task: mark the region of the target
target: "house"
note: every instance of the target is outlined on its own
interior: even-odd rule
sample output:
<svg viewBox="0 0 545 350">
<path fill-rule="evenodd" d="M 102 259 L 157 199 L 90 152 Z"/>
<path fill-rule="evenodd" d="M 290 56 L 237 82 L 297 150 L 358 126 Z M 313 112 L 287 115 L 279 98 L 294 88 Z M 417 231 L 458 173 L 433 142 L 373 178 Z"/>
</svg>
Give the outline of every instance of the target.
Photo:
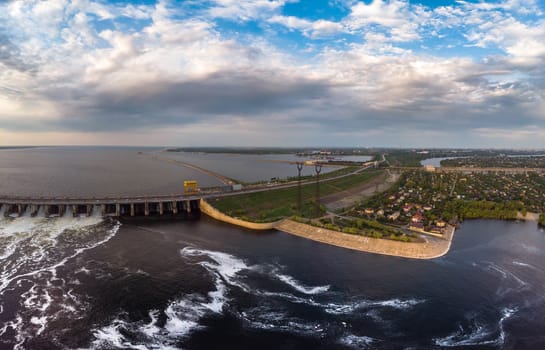
<svg viewBox="0 0 545 350">
<path fill-rule="evenodd" d="M 364 212 L 366 215 L 370 215 L 374 214 L 374 210 L 371 208 L 366 208 L 364 211 Z"/>
<path fill-rule="evenodd" d="M 442 228 L 446 227 L 446 222 L 442 220 L 438 220 L 437 222 L 436 220 L 436 226 L 440 228 Z"/>
<path fill-rule="evenodd" d="M 421 212 L 417 212 L 416 214 L 412 216 L 411 221 L 413 223 L 417 223 L 422 222 L 423 218 L 423 216 Z"/>
<path fill-rule="evenodd" d="M 430 172 L 435 172 L 436 170 L 436 168 L 432 165 L 427 165 L 424 167 L 425 171 Z"/>
<path fill-rule="evenodd" d="M 409 225 L 409 229 L 413 231 L 417 231 L 422 232 L 424 231 L 424 224 L 420 222 L 411 222 Z"/>
<path fill-rule="evenodd" d="M 376 214 L 378 215 L 376 216 L 384 216 L 384 211 L 385 210 L 382 209 L 378 210 Z"/>
<path fill-rule="evenodd" d="M 394 221 L 398 219 L 400 215 L 400 213 L 401 212 L 397 211 L 393 213 L 388 216 L 388 219 Z"/>
</svg>

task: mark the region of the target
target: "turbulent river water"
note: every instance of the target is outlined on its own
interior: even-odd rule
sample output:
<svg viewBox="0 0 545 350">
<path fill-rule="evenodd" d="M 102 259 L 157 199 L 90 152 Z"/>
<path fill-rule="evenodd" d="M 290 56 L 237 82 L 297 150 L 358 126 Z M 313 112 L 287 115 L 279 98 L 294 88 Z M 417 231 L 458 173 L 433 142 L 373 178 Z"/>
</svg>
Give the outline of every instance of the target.
<svg viewBox="0 0 545 350">
<path fill-rule="evenodd" d="M 74 218 L 69 211 L 63 218 L 29 217 L 5 218 L 0 208 L 0 349 L 448 349 L 545 349 L 545 234 L 534 222 L 466 221 L 456 232 L 451 251 L 440 259 L 421 261 L 368 254 L 324 245 L 276 231 L 254 232 L 223 224 L 206 217 L 191 221 L 171 218 L 125 219 L 121 222 L 96 216 Z M 72 177 L 70 185 L 76 189 L 77 184 Z M 12 186 L 29 187 L 12 181 Z M 138 182 L 126 188 L 140 188 Z"/>
<path fill-rule="evenodd" d="M 256 233 L 221 224 L 204 217 L 195 222 L 170 219 L 137 219 L 121 223 L 95 217 L 46 219 L 23 217 L 0 220 L 0 349 L 7 349 L 306 349 L 382 349 L 477 348 L 536 349 L 545 347 L 543 310 L 545 305 L 544 233 L 533 223 L 482 221 L 466 222 L 457 232 L 451 252 L 442 259 L 419 261 L 360 253 L 323 245 L 279 232 Z"/>
</svg>

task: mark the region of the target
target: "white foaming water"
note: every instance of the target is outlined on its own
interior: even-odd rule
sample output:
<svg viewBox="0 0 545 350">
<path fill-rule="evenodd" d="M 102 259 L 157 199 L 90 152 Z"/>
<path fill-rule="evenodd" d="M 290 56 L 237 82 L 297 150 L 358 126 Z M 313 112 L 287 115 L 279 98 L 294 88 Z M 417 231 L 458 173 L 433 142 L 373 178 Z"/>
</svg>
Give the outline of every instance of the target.
<svg viewBox="0 0 545 350">
<path fill-rule="evenodd" d="M 206 256 L 214 260 L 215 264 L 211 264 L 206 262 L 201 262 L 202 266 L 214 268 L 222 276 L 228 279 L 232 278 L 239 272 L 246 269 L 249 269 L 249 266 L 244 263 L 244 261 L 233 256 L 225 253 L 198 249 L 190 247 L 186 247 L 181 250 L 181 254 L 188 257 L 193 256 Z"/>
<path fill-rule="evenodd" d="M 92 249 L 110 240 L 117 232 L 121 224 L 117 223 L 108 233 L 106 237 L 102 240 L 83 247 L 74 249 L 74 253 L 65 257 L 58 261 L 50 265 L 33 270 L 21 273 L 18 269 L 25 266 L 25 263 L 30 262 L 33 266 L 42 261 L 36 261 L 36 257 L 42 257 L 44 261 L 50 256 L 49 252 L 55 247 L 58 242 L 57 238 L 68 229 L 75 230 L 93 226 L 100 223 L 101 219 L 91 217 L 86 219 L 76 218 L 66 219 L 60 218 L 49 220 L 43 220 L 43 225 L 36 226 L 33 230 L 32 235 L 32 248 L 37 249 L 30 254 L 20 256 L 20 261 L 16 261 L 14 264 L 16 268 L 9 270 L 3 270 L 0 275 L 0 295 L 9 284 L 13 281 L 23 277 L 31 277 L 43 272 L 49 272 L 53 274 L 56 269 L 64 264 L 69 260 L 77 256 L 87 250 Z M 28 232 L 23 232 L 22 235 L 28 235 Z M 28 261 L 29 256 L 32 260 Z M 49 261 L 44 262 L 49 263 Z"/>
<path fill-rule="evenodd" d="M 526 251 L 532 254 L 538 255 L 542 255 L 543 253 L 540 249 L 534 246 L 526 245 L 528 244 L 521 243 L 520 246 Z"/>
<path fill-rule="evenodd" d="M 120 329 L 124 327 L 126 324 L 124 321 L 117 319 L 112 322 L 112 325 L 107 326 L 95 331 L 94 334 L 96 340 L 92 343 L 94 349 L 97 345 L 100 349 L 105 344 L 118 348 L 127 348 L 143 350 L 147 350 L 148 347 L 141 345 L 136 345 L 126 340 L 124 336 L 120 333 Z"/>
<path fill-rule="evenodd" d="M 298 281 L 294 278 L 290 276 L 282 274 L 277 274 L 276 277 L 281 281 L 289 285 L 299 292 L 312 295 L 317 294 L 323 293 L 329 290 L 330 286 L 329 285 L 323 286 L 309 287 L 304 285 Z"/>
<path fill-rule="evenodd" d="M 515 265 L 527 267 L 534 268 L 535 270 L 535 267 L 529 264 L 517 261 L 512 261 L 513 265 Z"/>
<path fill-rule="evenodd" d="M 181 257 L 205 268 L 213 279 L 215 290 L 200 295 L 196 294 L 185 295 L 171 302 L 163 311 L 153 310 L 149 312 L 150 322 L 126 322 L 121 315 L 108 325 L 93 332 L 95 339 L 92 346 L 94 349 L 107 348 L 148 348 L 169 349 L 196 330 L 201 329 L 200 320 L 207 315 L 222 314 L 225 306 L 230 300 L 228 296 L 231 287 L 237 288 L 244 292 L 259 297 L 261 305 L 240 312 L 240 316 L 246 326 L 251 328 L 316 337 L 324 334 L 331 327 L 329 323 L 306 320 L 290 315 L 286 312 L 278 309 L 278 299 L 284 299 L 290 302 L 304 304 L 320 309 L 331 314 L 349 314 L 361 308 L 393 308 L 401 310 L 408 309 L 425 301 L 412 299 L 394 299 L 382 301 L 371 301 L 367 300 L 335 304 L 316 301 L 312 298 L 329 290 L 330 286 L 307 287 L 293 277 L 281 272 L 279 268 L 270 266 L 250 265 L 241 259 L 226 253 L 195 248 L 188 246 L 180 251 Z M 304 295 L 300 296 L 285 292 L 277 292 L 262 290 L 251 285 L 245 274 L 249 271 L 262 274 L 273 280 L 280 281 Z M 343 344 L 353 347 L 367 347 L 374 339 L 352 335 L 346 335 L 338 340 Z M 166 318 L 164 326 L 159 327 L 157 323 L 158 317 L 162 312 Z M 344 328 L 340 323 L 335 327 Z M 132 335 L 129 339 L 127 333 Z"/>
<path fill-rule="evenodd" d="M 291 316 L 285 311 L 279 311 L 271 307 L 265 306 L 260 306 L 245 311 L 241 313 L 241 316 L 247 326 L 257 329 L 271 331 L 282 332 L 315 337 L 322 335 L 326 332 L 328 325 L 317 322 L 309 321 Z"/>
<path fill-rule="evenodd" d="M 402 310 L 406 310 L 411 308 L 417 305 L 425 302 L 425 300 L 411 299 L 406 299 L 404 300 L 396 298 L 391 300 L 379 301 L 363 300 L 350 303 L 330 303 L 326 305 L 325 310 L 327 313 L 339 315 L 342 314 L 350 314 L 360 309 L 368 308 L 385 307 L 397 309 Z"/>
<path fill-rule="evenodd" d="M 82 309 L 80 301 L 65 291 L 68 287 L 65 280 L 57 278 L 57 269 L 82 253 L 105 243 L 115 236 L 120 226 L 119 222 L 109 228 L 96 226 L 104 220 L 99 216 L 81 218 L 72 216 L 70 212 L 59 218 L 30 217 L 30 211 L 18 218 L 0 220 L 0 296 L 0 300 L 15 287 L 24 289 L 19 296 L 21 308 L 15 316 L 15 321 L 8 322 L 8 326 L 16 332 L 14 343 L 18 343 L 21 348 L 25 340 L 41 335 L 46 331 L 49 321 L 58 318 L 74 318 L 77 311 Z M 7 326 L 0 330 L 5 334 Z M 3 314 L 5 308 L 0 307 Z"/>
<path fill-rule="evenodd" d="M 357 336 L 352 334 L 348 334 L 339 339 L 339 342 L 350 347 L 358 349 L 363 349 L 372 348 L 372 345 L 374 341 L 375 343 L 375 339 L 365 336 Z"/>
<path fill-rule="evenodd" d="M 151 348 L 166 349 L 176 349 L 175 343 L 195 330 L 202 328 L 198 323 L 202 317 L 209 313 L 222 314 L 224 304 L 227 300 L 226 296 L 227 288 L 224 281 L 232 285 L 242 286 L 245 290 L 248 288 L 234 280 L 240 271 L 250 268 L 243 261 L 225 253 L 202 250 L 186 246 L 180 253 L 184 258 L 199 257 L 207 257 L 213 261 L 201 261 L 197 263 L 207 269 L 214 277 L 215 290 L 208 292 L 206 296 L 191 294 L 170 302 L 163 312 L 166 317 L 166 321 L 163 327 L 156 326 L 159 310 L 152 310 L 149 314 L 151 322 L 145 324 L 141 323 L 130 323 L 118 318 L 108 325 L 93 332 L 95 340 L 91 346 L 95 349 L 100 349 L 104 347 L 115 348 L 124 348 L 147 349 Z M 131 341 L 124 336 L 121 330 L 138 335 L 139 342 Z"/>
<path fill-rule="evenodd" d="M 498 296 L 502 297 L 511 292 L 516 292 L 527 289 L 530 287 L 529 283 L 525 282 L 514 273 L 509 270 L 491 262 L 487 262 L 487 264 L 484 268 L 485 270 L 490 271 L 497 273 L 501 276 L 503 282 L 496 292 Z"/>
<path fill-rule="evenodd" d="M 93 331 L 95 339 L 91 345 L 91 349 L 115 348 L 122 349 L 130 348 L 133 349 L 160 349 L 169 350 L 179 349 L 176 345 L 180 338 L 183 338 L 195 330 L 200 328 L 199 323 L 200 318 L 205 315 L 208 310 L 204 305 L 206 302 L 202 297 L 195 295 L 190 295 L 183 299 L 177 300 L 170 303 L 164 311 L 164 313 L 167 319 L 165 325 L 161 328 L 156 325 L 158 318 L 159 310 L 153 310 L 149 312 L 150 322 L 145 324 L 141 322 L 135 323 L 129 323 L 118 317 L 108 325 Z M 132 341 L 125 336 L 126 332 L 137 334 L 140 341 Z"/>
<path fill-rule="evenodd" d="M 186 258 L 191 257 L 207 257 L 214 261 L 213 262 L 207 261 L 201 261 L 197 263 L 206 268 L 216 279 L 216 287 L 218 291 L 223 288 L 223 280 L 232 286 L 236 286 L 245 291 L 250 293 L 250 289 L 246 284 L 239 282 L 236 278 L 239 273 L 244 270 L 252 270 L 256 268 L 248 266 L 244 261 L 226 253 L 206 250 L 197 249 L 192 247 L 186 247 L 181 250 L 181 255 Z"/>
<path fill-rule="evenodd" d="M 24 336 L 17 330 L 20 330 L 23 324 L 23 319 L 19 316 L 17 316 L 15 320 L 6 322 L 0 330 L 0 337 L 2 336 L 10 329 L 16 333 L 15 338 L 16 343 L 14 345 L 13 349 L 15 350 L 19 350 L 19 349 L 23 350 L 22 345 L 25 340 Z"/>
<path fill-rule="evenodd" d="M 518 266 L 526 267 L 526 268 L 530 269 L 543 273 L 545 273 L 544 270 L 533 265 L 526 263 L 517 261 L 513 261 L 512 264 Z"/>
<path fill-rule="evenodd" d="M 505 342 L 506 334 L 504 328 L 504 322 L 516 313 L 517 309 L 515 308 L 503 308 L 501 312 L 501 317 L 498 322 L 496 329 L 490 326 L 486 326 L 474 320 L 468 332 L 459 324 L 459 330 L 450 335 L 443 338 L 438 338 L 434 339 L 435 344 L 439 346 L 448 347 L 473 346 L 493 345 L 502 347 Z"/>
</svg>

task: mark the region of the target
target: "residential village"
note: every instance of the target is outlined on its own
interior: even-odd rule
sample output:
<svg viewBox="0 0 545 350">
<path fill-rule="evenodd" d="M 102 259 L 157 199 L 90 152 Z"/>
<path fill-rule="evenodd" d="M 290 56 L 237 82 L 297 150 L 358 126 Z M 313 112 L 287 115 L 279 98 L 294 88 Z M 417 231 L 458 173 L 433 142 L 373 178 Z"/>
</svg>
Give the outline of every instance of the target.
<svg viewBox="0 0 545 350">
<path fill-rule="evenodd" d="M 520 213 L 532 212 L 541 213 L 545 210 L 545 175 L 530 172 L 526 174 L 482 173 L 436 173 L 429 169 L 408 171 L 402 174 L 397 184 L 387 191 L 373 196 L 351 211 L 352 216 L 376 220 L 385 224 L 390 224 L 407 228 L 412 231 L 443 234 L 449 225 L 456 225 L 459 220 L 477 218 L 516 219 Z"/>
</svg>

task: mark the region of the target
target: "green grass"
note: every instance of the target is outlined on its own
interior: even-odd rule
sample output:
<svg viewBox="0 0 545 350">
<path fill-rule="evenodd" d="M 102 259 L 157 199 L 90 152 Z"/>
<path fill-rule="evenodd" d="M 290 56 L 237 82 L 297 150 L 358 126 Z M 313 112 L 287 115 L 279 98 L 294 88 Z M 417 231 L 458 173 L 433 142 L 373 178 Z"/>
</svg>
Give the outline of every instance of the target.
<svg viewBox="0 0 545 350">
<path fill-rule="evenodd" d="M 332 171 L 327 173 L 323 173 L 320 175 L 320 179 L 327 179 L 348 174 L 353 172 L 362 167 L 359 166 L 347 166 Z M 294 181 L 297 181 L 298 178 L 297 175 L 278 179 L 274 182 L 278 183 L 282 183 Z M 243 182 L 239 182 L 245 185 L 258 185 L 267 183 L 270 181 L 258 181 L 256 182 L 248 182 L 250 183 Z M 306 175 L 301 177 L 301 181 L 304 181 L 315 178 L 315 175 Z M 296 169 L 294 172 L 297 173 Z"/>
<path fill-rule="evenodd" d="M 255 222 L 270 222 L 295 215 L 299 215 L 297 205 L 297 187 L 274 190 L 256 193 L 246 194 L 219 198 L 210 202 L 215 207 L 228 215 Z M 349 189 L 361 185 L 382 174 L 383 170 L 372 170 L 349 176 L 343 178 L 320 183 L 320 196 L 322 197 Z M 301 186 L 303 207 L 302 212 L 302 217 L 315 217 L 315 197 L 316 185 L 313 183 Z M 323 213 L 324 209 L 322 206 L 321 210 Z"/>
</svg>

